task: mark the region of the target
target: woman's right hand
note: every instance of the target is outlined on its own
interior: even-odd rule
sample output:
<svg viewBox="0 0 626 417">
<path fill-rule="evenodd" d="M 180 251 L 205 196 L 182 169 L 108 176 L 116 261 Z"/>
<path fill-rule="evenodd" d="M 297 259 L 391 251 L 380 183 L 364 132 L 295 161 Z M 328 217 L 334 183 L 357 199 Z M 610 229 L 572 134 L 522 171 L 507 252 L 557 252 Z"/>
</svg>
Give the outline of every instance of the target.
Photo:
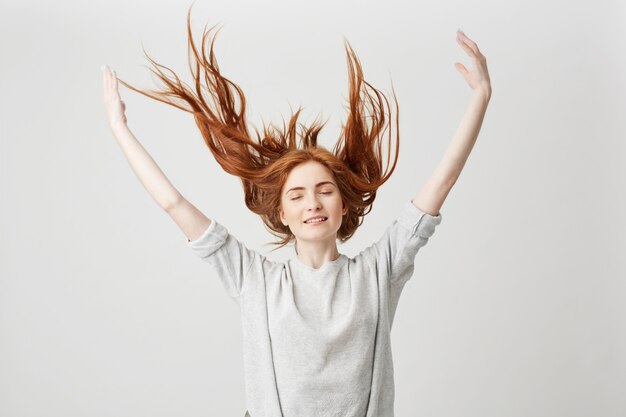
<svg viewBox="0 0 626 417">
<path fill-rule="evenodd" d="M 113 129 L 119 126 L 125 126 L 127 122 L 127 119 L 125 115 L 125 104 L 121 99 L 118 88 L 118 82 L 116 72 L 111 70 L 107 65 L 102 67 L 103 72 L 104 90 L 104 102 L 109 123 L 112 129 Z"/>
</svg>

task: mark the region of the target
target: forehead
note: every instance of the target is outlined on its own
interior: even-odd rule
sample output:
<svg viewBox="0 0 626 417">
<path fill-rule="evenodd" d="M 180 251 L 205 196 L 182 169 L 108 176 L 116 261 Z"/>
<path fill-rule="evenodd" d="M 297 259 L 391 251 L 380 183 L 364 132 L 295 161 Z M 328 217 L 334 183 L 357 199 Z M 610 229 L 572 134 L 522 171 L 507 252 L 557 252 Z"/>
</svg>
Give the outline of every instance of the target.
<svg viewBox="0 0 626 417">
<path fill-rule="evenodd" d="M 317 182 L 326 180 L 329 181 L 333 181 L 333 177 L 331 171 L 320 163 L 313 161 L 309 161 L 299 165 L 292 169 L 287 178 L 285 185 L 288 186 L 305 186 L 309 184 L 315 185 Z"/>
<path fill-rule="evenodd" d="M 310 161 L 299 165 L 292 169 L 288 176 L 283 189 L 285 193 L 289 192 L 292 188 L 314 188 L 321 182 L 328 182 L 335 183 L 332 173 L 330 170 L 321 164 L 313 161 Z"/>
</svg>

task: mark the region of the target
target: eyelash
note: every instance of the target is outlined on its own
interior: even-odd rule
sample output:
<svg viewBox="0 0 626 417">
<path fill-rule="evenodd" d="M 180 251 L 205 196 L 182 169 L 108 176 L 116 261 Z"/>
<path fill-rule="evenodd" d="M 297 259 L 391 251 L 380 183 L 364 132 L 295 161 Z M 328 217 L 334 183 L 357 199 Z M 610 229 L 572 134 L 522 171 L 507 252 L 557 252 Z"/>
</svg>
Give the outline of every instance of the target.
<svg viewBox="0 0 626 417">
<path fill-rule="evenodd" d="M 296 197 L 294 198 L 289 199 L 291 200 L 291 201 L 299 199 L 301 197 Z M 332 194 L 332 190 L 331 192 L 323 192 L 320 194 Z"/>
</svg>

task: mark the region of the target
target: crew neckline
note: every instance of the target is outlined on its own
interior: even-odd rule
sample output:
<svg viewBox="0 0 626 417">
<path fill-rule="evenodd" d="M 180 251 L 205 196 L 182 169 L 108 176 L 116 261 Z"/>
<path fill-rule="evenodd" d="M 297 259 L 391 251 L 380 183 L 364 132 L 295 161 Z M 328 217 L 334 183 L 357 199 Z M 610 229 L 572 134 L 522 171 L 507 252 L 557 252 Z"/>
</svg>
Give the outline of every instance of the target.
<svg viewBox="0 0 626 417">
<path fill-rule="evenodd" d="M 305 264 L 296 256 L 292 260 L 298 267 L 307 271 L 312 272 L 317 272 L 329 269 L 329 268 L 337 266 L 341 266 L 348 257 L 344 254 L 340 254 L 337 259 L 331 261 L 327 261 L 318 268 L 317 269 Z"/>
</svg>

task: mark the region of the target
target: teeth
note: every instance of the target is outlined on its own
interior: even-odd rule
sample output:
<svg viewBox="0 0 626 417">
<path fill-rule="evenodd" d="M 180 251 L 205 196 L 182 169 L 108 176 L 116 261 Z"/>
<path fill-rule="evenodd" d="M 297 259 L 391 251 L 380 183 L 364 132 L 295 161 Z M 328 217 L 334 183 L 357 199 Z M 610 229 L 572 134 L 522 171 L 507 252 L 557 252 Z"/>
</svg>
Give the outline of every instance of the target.
<svg viewBox="0 0 626 417">
<path fill-rule="evenodd" d="M 317 219 L 309 221 L 304 222 L 306 223 L 317 223 L 323 221 L 325 221 L 325 218 L 320 218 L 322 219 Z"/>
</svg>

